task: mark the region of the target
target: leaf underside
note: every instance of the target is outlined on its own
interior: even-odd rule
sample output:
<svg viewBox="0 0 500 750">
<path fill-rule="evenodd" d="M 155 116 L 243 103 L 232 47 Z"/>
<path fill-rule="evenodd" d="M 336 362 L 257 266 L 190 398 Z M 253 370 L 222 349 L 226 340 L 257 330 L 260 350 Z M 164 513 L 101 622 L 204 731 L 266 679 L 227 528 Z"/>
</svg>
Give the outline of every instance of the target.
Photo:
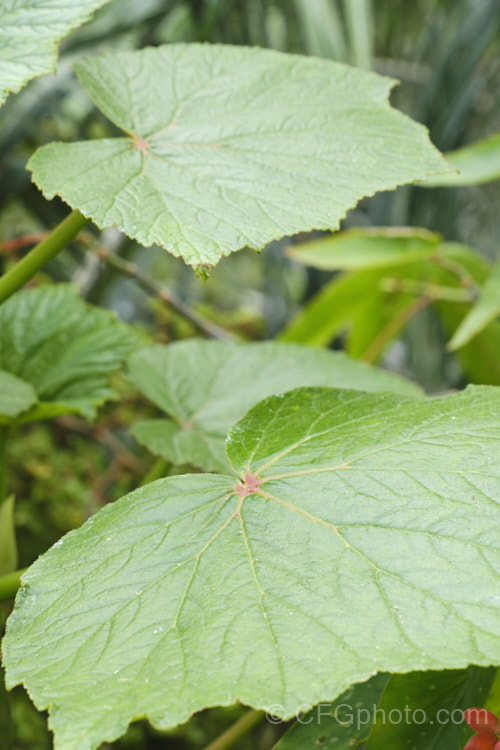
<svg viewBox="0 0 500 750">
<path fill-rule="evenodd" d="M 156 726 L 168 729 L 204 707 L 241 701 L 257 708 L 280 704 L 284 717 L 292 716 L 300 705 L 333 699 L 349 686 L 379 671 L 398 672 L 495 664 L 500 658 L 500 620 L 498 610 L 500 459 L 500 392 L 493 387 L 475 387 L 457 395 L 428 400 L 323 388 L 304 388 L 260 402 L 229 432 L 227 454 L 242 483 L 233 477 L 202 474 L 173 477 L 153 483 L 108 506 L 42 556 L 25 574 L 3 646 L 8 686 L 24 682 L 39 710 L 50 706 L 56 748 L 90 750 L 121 735 L 132 718 L 147 715 Z"/>
<path fill-rule="evenodd" d="M 208 471 L 231 472 L 225 449 L 225 440 L 230 428 L 257 402 L 271 395 L 307 385 L 336 387 L 370 391 L 384 391 L 410 395 L 420 395 L 419 388 L 405 379 L 350 358 L 341 353 L 315 349 L 299 345 L 271 342 L 241 344 L 193 339 L 164 346 L 158 345 L 143 348 L 132 356 L 129 363 L 129 374 L 136 386 L 171 419 L 150 419 L 137 423 L 132 430 L 135 437 L 152 452 L 177 465 L 190 464 Z"/>
<path fill-rule="evenodd" d="M 77 288 L 71 285 L 58 284 L 19 292 L 0 306 L 0 381 L 7 389 L 4 398 L 10 405 L 4 405 L 0 395 L 0 423 L 33 421 L 72 412 L 90 419 L 94 417 L 99 406 L 117 394 L 109 385 L 109 377 L 120 368 L 124 360 L 140 344 L 136 334 L 109 311 L 96 308 L 84 302 L 79 295 Z"/>
<path fill-rule="evenodd" d="M 32 78 L 54 71 L 57 58 L 57 45 L 58 41 L 87 20 L 97 8 L 105 4 L 108 0 L 36 0 L 2 0 L 0 7 L 0 105 L 4 102 L 9 92 L 17 92 Z"/>
<path fill-rule="evenodd" d="M 202 44 L 176 45 L 115 53 L 79 62 L 75 68 L 80 81 L 101 111 L 126 134 L 122 137 L 69 144 L 55 143 L 41 147 L 28 163 L 36 183 L 49 199 L 57 194 L 103 228 L 114 225 L 144 245 L 159 244 L 193 266 L 214 265 L 222 256 L 246 246 L 260 249 L 274 239 L 315 228 L 335 229 L 348 209 L 364 197 L 449 169 L 430 142 L 425 129 L 390 107 L 387 100 L 392 80 L 333 62 L 254 48 Z"/>
</svg>

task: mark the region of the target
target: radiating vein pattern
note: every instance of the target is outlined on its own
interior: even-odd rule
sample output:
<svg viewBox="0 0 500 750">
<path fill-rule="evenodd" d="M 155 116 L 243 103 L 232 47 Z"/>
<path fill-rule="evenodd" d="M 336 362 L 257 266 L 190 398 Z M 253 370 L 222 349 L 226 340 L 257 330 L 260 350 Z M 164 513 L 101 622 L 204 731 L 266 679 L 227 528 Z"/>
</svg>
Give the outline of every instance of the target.
<svg viewBox="0 0 500 750">
<path fill-rule="evenodd" d="M 78 531 L 71 532 L 29 569 L 8 626 L 3 652 L 10 686 L 23 680 L 40 709 L 51 705 L 57 748 L 93 748 L 120 735 L 133 717 L 146 715 L 159 727 L 174 726 L 202 707 L 239 701 L 258 707 L 280 704 L 288 717 L 303 704 L 331 700 L 351 684 L 367 679 L 371 674 L 495 664 L 500 657 L 500 519 L 500 394 L 496 388 L 481 387 L 436 400 L 323 388 L 303 388 L 259 402 L 231 431 L 227 443 L 228 458 L 239 478 L 207 474 L 187 475 L 157 481 L 106 507 Z"/>
<path fill-rule="evenodd" d="M 130 359 L 129 374 L 134 383 L 169 419 L 148 419 L 133 426 L 133 435 L 151 451 L 178 465 L 189 464 L 211 471 L 226 473 L 231 469 L 225 451 L 225 440 L 229 430 L 250 408 L 265 397 L 301 386 L 324 386 L 352 388 L 369 391 L 386 391 L 410 395 L 420 395 L 417 387 L 405 379 L 350 358 L 339 352 L 332 352 L 304 346 L 274 342 L 232 343 L 191 339 L 166 346 L 158 345 L 143 348 Z"/>
<path fill-rule="evenodd" d="M 81 83 L 102 111 L 126 136 L 71 144 L 54 143 L 40 148 L 30 162 L 35 181 L 48 197 L 57 194 L 102 227 L 115 225 L 144 245 L 159 244 L 191 265 L 213 265 L 224 255 L 248 245 L 259 250 L 274 239 L 312 228 L 335 229 L 348 209 L 365 196 L 449 169 L 430 142 L 424 128 L 388 106 L 391 80 L 328 61 L 259 49 L 221 45 L 171 45 L 131 52 L 118 52 L 80 62 L 75 67 Z"/>
</svg>

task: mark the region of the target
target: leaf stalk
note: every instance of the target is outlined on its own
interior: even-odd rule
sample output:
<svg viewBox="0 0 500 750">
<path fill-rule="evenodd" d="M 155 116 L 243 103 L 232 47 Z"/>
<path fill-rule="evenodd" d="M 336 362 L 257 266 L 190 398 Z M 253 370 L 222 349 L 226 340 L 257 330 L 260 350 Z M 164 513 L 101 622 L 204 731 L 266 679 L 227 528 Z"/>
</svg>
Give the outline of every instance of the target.
<svg viewBox="0 0 500 750">
<path fill-rule="evenodd" d="M 17 291 L 51 260 L 59 254 L 77 235 L 90 221 L 76 209 L 70 213 L 49 235 L 38 244 L 20 261 L 11 269 L 0 278 L 0 304 L 2 303 Z"/>
<path fill-rule="evenodd" d="M 207 746 L 203 750 L 229 750 L 242 738 L 265 718 L 265 713 L 260 710 L 249 709 L 245 714 Z"/>
</svg>

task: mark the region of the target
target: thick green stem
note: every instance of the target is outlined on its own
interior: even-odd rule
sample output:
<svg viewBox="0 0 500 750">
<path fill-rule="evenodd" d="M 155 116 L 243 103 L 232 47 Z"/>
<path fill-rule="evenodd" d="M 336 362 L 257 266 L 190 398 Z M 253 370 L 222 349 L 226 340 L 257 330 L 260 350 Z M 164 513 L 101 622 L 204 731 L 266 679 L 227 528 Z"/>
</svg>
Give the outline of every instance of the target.
<svg viewBox="0 0 500 750">
<path fill-rule="evenodd" d="M 248 711 L 237 721 L 217 738 L 206 747 L 205 750 L 227 750 L 232 747 L 243 737 L 265 718 L 265 712 L 252 709 Z"/>
<path fill-rule="evenodd" d="M 0 601 L 7 601 L 13 599 L 15 597 L 20 585 L 20 579 L 26 568 L 0 577 Z"/>
<path fill-rule="evenodd" d="M 9 271 L 0 277 L 0 304 L 17 291 L 51 260 L 66 247 L 69 242 L 86 226 L 89 220 L 76 210 L 70 214 L 43 240 L 37 245 L 19 262 Z"/>
</svg>

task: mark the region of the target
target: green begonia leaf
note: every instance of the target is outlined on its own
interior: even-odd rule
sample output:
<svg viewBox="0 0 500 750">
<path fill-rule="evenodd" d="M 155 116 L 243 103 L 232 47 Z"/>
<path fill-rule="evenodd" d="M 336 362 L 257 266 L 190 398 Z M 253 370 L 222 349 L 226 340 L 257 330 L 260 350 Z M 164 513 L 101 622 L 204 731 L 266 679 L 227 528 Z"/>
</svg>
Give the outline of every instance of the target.
<svg viewBox="0 0 500 750">
<path fill-rule="evenodd" d="M 75 286 L 59 284 L 19 292 L 0 306 L 0 369 L 9 373 L 26 384 L 26 389 L 32 388 L 39 402 L 29 409 L 11 417 L 0 413 L 0 422 L 25 422 L 51 417 L 70 412 L 78 413 L 90 419 L 94 417 L 98 407 L 107 400 L 117 396 L 109 384 L 109 377 L 120 368 L 124 360 L 139 344 L 136 334 L 117 319 L 114 313 L 91 306 L 81 299 Z"/>
<path fill-rule="evenodd" d="M 16 377 L 10 373 L 4 370 L 0 370 L 0 423 L 6 418 L 14 418 L 34 405 L 37 401 L 37 395 L 32 385 Z"/>
<path fill-rule="evenodd" d="M 203 707 L 240 701 L 290 718 L 304 704 L 334 699 L 348 687 L 377 673 L 487 666 L 500 660 L 498 573 L 500 565 L 500 389 L 474 386 L 460 394 L 432 400 L 322 388 L 303 388 L 259 402 L 232 430 L 227 441 L 228 457 L 238 477 L 198 474 L 159 479 L 100 511 L 81 528 L 66 535 L 25 573 L 2 647 L 9 688 L 23 681 L 38 709 L 50 708 L 56 749 L 91 750 L 119 736 L 134 717 L 148 716 L 157 727 L 172 728 Z"/>
<path fill-rule="evenodd" d="M 58 195 L 102 227 L 114 225 L 146 246 L 157 243 L 195 267 L 215 264 L 222 256 L 246 246 L 259 249 L 275 238 L 314 228 L 335 229 L 346 212 L 363 197 L 449 169 L 429 140 L 425 129 L 388 105 L 391 80 L 329 61 L 290 55 L 268 50 L 221 45 L 191 44 L 109 54 L 77 63 L 75 69 L 83 86 L 103 113 L 125 132 L 125 136 L 70 144 L 56 143 L 41 147 L 30 160 L 34 180 L 48 198 Z"/>
<path fill-rule="evenodd" d="M 142 349 L 132 356 L 129 365 L 130 376 L 137 387 L 171 419 L 149 419 L 135 425 L 132 431 L 135 437 L 152 452 L 178 465 L 189 463 L 209 471 L 230 471 L 225 449 L 225 439 L 231 426 L 243 416 L 249 408 L 267 396 L 307 385 L 339 387 L 370 391 L 387 391 L 411 395 L 420 394 L 418 387 L 404 379 L 352 359 L 342 354 L 295 345 L 271 342 L 234 344 L 216 341 L 191 340 L 165 346 L 157 345 Z"/>
<path fill-rule="evenodd" d="M 323 703 L 316 706 L 299 718 L 277 744 L 274 750 L 318 750 L 318 746 L 323 750 L 350 750 L 368 736 L 376 707 L 388 678 L 383 674 L 377 674 L 366 682 L 356 685 L 345 692 L 332 704 Z"/>
<path fill-rule="evenodd" d="M 389 680 L 378 707 L 379 711 L 363 750 L 400 750 L 405 747 L 414 750 L 462 750 L 472 732 L 463 719 L 463 711 L 472 707 L 484 706 L 496 674 L 496 668 L 485 669 L 471 667 L 465 670 L 454 670 L 419 672 L 403 675 L 395 675 Z"/>
<path fill-rule="evenodd" d="M 0 104 L 4 102 L 9 92 L 17 92 L 32 78 L 54 71 L 57 58 L 57 47 L 58 41 L 87 20 L 96 9 L 105 4 L 108 0 L 23 0 L 3 0 L 0 4 Z"/>
</svg>

